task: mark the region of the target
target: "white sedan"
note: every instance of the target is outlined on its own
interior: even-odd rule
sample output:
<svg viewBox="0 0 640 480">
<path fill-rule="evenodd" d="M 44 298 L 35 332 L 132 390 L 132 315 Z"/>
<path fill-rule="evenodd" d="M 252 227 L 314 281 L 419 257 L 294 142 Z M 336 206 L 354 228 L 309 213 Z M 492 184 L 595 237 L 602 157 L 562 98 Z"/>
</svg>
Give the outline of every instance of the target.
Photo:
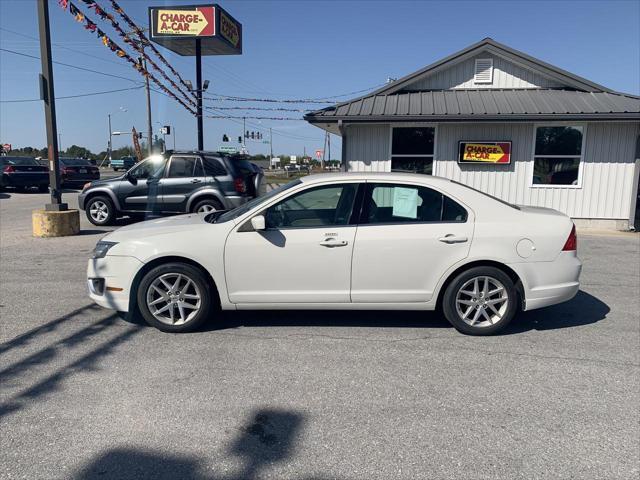
<svg viewBox="0 0 640 480">
<path fill-rule="evenodd" d="M 325 174 L 297 179 L 232 211 L 185 215 L 153 220 L 120 228 L 99 241 L 88 264 L 88 284 L 91 298 L 99 305 L 125 312 L 140 312 L 145 321 L 163 331 L 180 332 L 194 330 L 218 310 L 273 309 L 441 310 L 450 323 L 461 332 L 476 335 L 492 334 L 505 327 L 519 310 L 531 310 L 569 300 L 578 292 L 581 263 L 576 254 L 576 232 L 570 217 L 551 209 L 512 205 L 455 182 L 437 177 L 412 174 Z"/>
</svg>

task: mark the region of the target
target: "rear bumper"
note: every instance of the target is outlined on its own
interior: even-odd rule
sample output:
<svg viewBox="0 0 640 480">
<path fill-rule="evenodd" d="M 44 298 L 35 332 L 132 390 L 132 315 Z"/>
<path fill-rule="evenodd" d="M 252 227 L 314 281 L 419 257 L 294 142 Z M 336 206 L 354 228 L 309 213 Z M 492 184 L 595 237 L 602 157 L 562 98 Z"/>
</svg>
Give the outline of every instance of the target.
<svg viewBox="0 0 640 480">
<path fill-rule="evenodd" d="M 82 185 L 86 183 L 100 179 L 100 175 L 98 174 L 77 175 L 69 176 L 61 178 L 61 183 L 67 185 Z"/>
<path fill-rule="evenodd" d="M 98 259 L 89 259 L 87 270 L 87 284 L 90 298 L 96 303 L 101 306 L 123 312 L 129 311 L 129 301 L 131 293 L 132 282 L 136 274 L 144 264 L 134 257 L 118 256 L 108 256 Z M 101 283 L 104 288 L 97 288 Z M 100 280 L 95 282 L 91 280 Z"/>
<path fill-rule="evenodd" d="M 580 287 L 579 278 L 582 268 L 582 264 L 575 252 L 561 252 L 557 259 L 552 262 L 540 262 L 509 264 L 508 266 L 514 270 L 522 280 L 524 295 L 524 310 L 532 310 L 568 301 L 576 295 Z"/>
<path fill-rule="evenodd" d="M 38 173 L 13 173 L 9 174 L 3 174 L 3 185 L 7 186 L 22 187 L 34 186 L 49 185 L 49 175 L 45 173 L 44 174 Z"/>
</svg>

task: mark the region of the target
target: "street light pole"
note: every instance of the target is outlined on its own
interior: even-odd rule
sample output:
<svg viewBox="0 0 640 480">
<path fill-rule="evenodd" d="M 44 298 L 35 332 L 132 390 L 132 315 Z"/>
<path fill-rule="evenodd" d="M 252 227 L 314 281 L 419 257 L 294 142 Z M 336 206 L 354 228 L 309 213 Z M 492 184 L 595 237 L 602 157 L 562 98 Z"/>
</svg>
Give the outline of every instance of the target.
<svg viewBox="0 0 640 480">
<path fill-rule="evenodd" d="M 108 152 L 108 156 L 110 163 L 112 159 L 112 134 L 111 119 L 111 115 L 109 112 L 108 117 L 108 127 L 109 131 Z"/>
<path fill-rule="evenodd" d="M 49 211 L 66 211 L 68 207 L 67 203 L 62 203 L 59 165 L 58 146 L 53 75 L 50 34 L 48 0 L 38 0 L 37 4 L 38 12 L 39 34 L 41 62 L 42 73 L 40 75 L 41 96 L 44 101 L 47 138 L 47 147 L 49 166 L 49 177 L 51 202 L 44 207 Z"/>
<path fill-rule="evenodd" d="M 203 119 L 202 96 L 203 91 L 202 82 L 202 69 L 201 46 L 201 41 L 199 38 L 195 40 L 196 72 L 197 114 L 197 134 L 198 150 L 204 150 L 203 139 Z"/>
<path fill-rule="evenodd" d="M 147 118 L 148 152 L 149 156 L 152 155 L 152 126 L 151 105 L 150 88 L 149 79 L 149 75 L 145 75 L 146 90 L 147 110 Z M 144 69 L 146 73 L 147 67 L 146 59 L 142 58 Z"/>
</svg>

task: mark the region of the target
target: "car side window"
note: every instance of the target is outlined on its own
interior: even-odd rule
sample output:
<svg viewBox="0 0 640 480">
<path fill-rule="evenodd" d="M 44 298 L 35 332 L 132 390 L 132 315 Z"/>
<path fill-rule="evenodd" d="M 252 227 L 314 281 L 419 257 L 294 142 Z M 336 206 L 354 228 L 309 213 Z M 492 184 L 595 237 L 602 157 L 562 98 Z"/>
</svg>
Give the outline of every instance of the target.
<svg viewBox="0 0 640 480">
<path fill-rule="evenodd" d="M 207 176 L 211 176 L 215 177 L 220 176 L 225 176 L 228 174 L 225 168 L 217 158 L 211 157 L 204 157 L 204 171 Z"/>
<path fill-rule="evenodd" d="M 284 228 L 303 228 L 345 225 L 349 223 L 358 185 L 353 184 L 334 185 L 311 188 L 295 194 L 269 208 L 264 212 L 267 228 L 277 229 Z"/>
<path fill-rule="evenodd" d="M 175 156 L 171 158 L 169 169 L 167 176 L 169 178 L 177 178 L 190 177 L 195 176 L 196 166 L 198 162 L 198 157 L 183 157 Z"/>
<path fill-rule="evenodd" d="M 468 219 L 466 210 L 456 202 L 441 193 L 429 188 L 421 186 L 396 184 L 376 184 L 368 183 L 360 223 L 371 224 L 406 223 L 445 222 L 464 222 Z"/>
<path fill-rule="evenodd" d="M 166 160 L 162 158 L 158 159 L 150 158 L 140 163 L 131 170 L 128 174 L 131 177 L 137 179 L 145 179 L 150 178 L 157 177 L 161 176 L 165 166 Z"/>
</svg>

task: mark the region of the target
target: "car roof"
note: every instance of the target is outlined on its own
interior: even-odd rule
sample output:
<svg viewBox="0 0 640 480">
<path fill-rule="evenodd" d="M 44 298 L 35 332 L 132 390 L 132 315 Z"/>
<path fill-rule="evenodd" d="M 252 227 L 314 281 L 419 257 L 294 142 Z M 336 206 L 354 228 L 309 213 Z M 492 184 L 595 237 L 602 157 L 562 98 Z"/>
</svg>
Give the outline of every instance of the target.
<svg viewBox="0 0 640 480">
<path fill-rule="evenodd" d="M 361 181 L 371 180 L 376 181 L 413 181 L 418 183 L 435 185 L 440 184 L 450 184 L 451 180 L 446 178 L 428 175 L 412 173 L 390 172 L 334 172 L 332 173 L 325 173 L 310 175 L 300 179 L 303 183 L 308 184 L 332 181 L 352 180 Z"/>
</svg>

